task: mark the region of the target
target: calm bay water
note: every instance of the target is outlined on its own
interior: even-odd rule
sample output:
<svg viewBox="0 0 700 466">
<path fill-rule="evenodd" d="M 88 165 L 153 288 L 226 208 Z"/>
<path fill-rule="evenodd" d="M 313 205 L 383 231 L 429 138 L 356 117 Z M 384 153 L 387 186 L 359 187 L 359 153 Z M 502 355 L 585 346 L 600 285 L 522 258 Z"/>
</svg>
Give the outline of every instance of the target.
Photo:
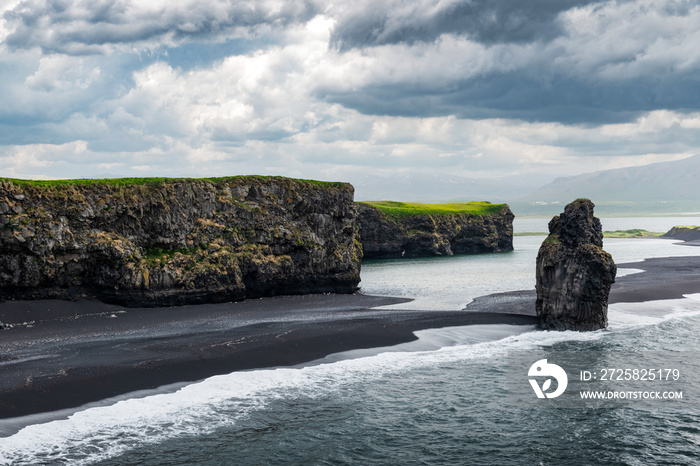
<svg viewBox="0 0 700 466">
<path fill-rule="evenodd" d="M 168 392 L 80 411 L 65 419 L 31 425 L 9 437 L 0 439 L 0 464 L 201 465 L 258 464 L 616 464 L 696 464 L 700 462 L 700 405 L 659 404 L 654 406 L 607 409 L 528 409 L 507 403 L 506 358 L 509 351 L 532 351 L 533 361 L 555 351 L 598 351 L 603 354 L 647 350 L 700 351 L 700 295 L 684 299 L 651 303 L 611 305 L 609 330 L 588 333 L 536 331 L 531 327 L 493 326 L 456 327 L 418 332 L 419 341 L 394 347 L 335 355 L 300 367 L 247 371 L 215 377 Z M 498 254 L 364 263 L 361 286 L 364 292 L 417 298 L 410 306 L 425 310 L 459 309 L 478 295 L 534 287 L 534 257 L 543 237 L 515 237 L 516 252 Z M 700 255 L 700 248 L 674 245 L 672 240 L 605 240 L 605 247 L 619 264 L 649 257 L 676 255 Z"/>
<path fill-rule="evenodd" d="M 514 251 L 492 254 L 427 258 L 407 260 L 403 259 L 364 261 L 362 269 L 362 281 L 360 285 L 363 292 L 372 295 L 396 296 L 414 298 L 412 302 L 394 306 L 394 308 L 440 310 L 451 310 L 462 309 L 476 297 L 501 292 L 534 289 L 535 283 L 534 265 L 537 252 L 543 240 L 544 236 L 515 236 L 514 241 Z M 623 263 L 638 262 L 646 258 L 692 255 L 700 255 L 700 248 L 677 245 L 678 241 L 666 239 L 624 239 L 610 238 L 604 240 L 604 247 L 613 257 L 619 267 L 618 276 L 635 271 L 626 269 Z"/>
<path fill-rule="evenodd" d="M 645 229 L 652 232 L 666 232 L 674 226 L 683 225 L 700 225 L 700 217 L 688 215 L 689 216 L 661 217 L 626 217 L 622 218 L 610 217 L 604 217 L 600 219 L 604 231 L 610 231 L 634 229 Z M 532 232 L 548 232 L 548 223 L 550 219 L 536 218 L 516 218 L 513 225 L 515 233 Z"/>
</svg>

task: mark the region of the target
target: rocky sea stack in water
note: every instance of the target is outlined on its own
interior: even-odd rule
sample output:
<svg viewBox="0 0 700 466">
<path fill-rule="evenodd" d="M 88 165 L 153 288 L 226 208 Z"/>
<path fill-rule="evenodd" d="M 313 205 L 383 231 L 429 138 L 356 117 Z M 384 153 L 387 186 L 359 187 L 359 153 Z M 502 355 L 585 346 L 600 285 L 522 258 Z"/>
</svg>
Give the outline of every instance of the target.
<svg viewBox="0 0 700 466">
<path fill-rule="evenodd" d="M 605 328 L 607 324 L 607 312 L 609 291 L 616 275 L 616 266 L 610 254 L 603 250 L 603 236 L 600 221 L 593 214 L 594 205 L 589 199 L 579 199 L 565 206 L 565 211 L 551 220 L 549 224 L 549 235 L 542 245 L 537 256 L 536 287 L 537 295 L 536 308 L 539 325 L 543 329 L 589 331 Z"/>
<path fill-rule="evenodd" d="M 276 177 L 241 176 L 215 179 L 158 179 L 82 180 L 43 182 L 0 179 L 0 299 L 69 299 L 84 296 L 130 306 L 161 306 L 228 301 L 272 295 L 355 291 L 358 285 L 362 250 L 357 238 L 357 225 L 353 186 L 343 183 L 325 183 Z"/>
</svg>

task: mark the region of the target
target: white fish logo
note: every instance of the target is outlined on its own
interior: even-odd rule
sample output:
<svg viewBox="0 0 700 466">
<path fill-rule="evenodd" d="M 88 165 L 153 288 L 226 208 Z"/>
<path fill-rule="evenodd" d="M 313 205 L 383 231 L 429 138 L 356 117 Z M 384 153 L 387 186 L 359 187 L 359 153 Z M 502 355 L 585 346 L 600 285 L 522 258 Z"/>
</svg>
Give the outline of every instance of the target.
<svg viewBox="0 0 700 466">
<path fill-rule="evenodd" d="M 565 390 L 568 384 L 568 378 L 566 372 L 559 366 L 555 364 L 549 364 L 546 358 L 535 362 L 530 368 L 528 372 L 528 376 L 533 377 L 550 377 L 543 382 L 541 389 L 536 379 L 528 379 L 538 398 L 555 398 L 561 395 Z M 546 393 L 551 386 L 552 378 L 556 379 L 557 383 L 557 389 L 550 393 Z"/>
</svg>

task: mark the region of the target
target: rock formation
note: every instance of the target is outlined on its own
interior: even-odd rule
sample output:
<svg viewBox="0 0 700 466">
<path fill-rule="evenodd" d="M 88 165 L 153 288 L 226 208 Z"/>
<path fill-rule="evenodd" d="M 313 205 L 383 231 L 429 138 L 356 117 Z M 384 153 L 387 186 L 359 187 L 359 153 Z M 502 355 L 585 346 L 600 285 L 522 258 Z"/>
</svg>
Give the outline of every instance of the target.
<svg viewBox="0 0 700 466">
<path fill-rule="evenodd" d="M 482 215 L 467 213 L 409 215 L 399 218 L 393 218 L 370 204 L 358 202 L 357 207 L 360 226 L 360 238 L 365 258 L 379 258 L 422 257 L 472 253 L 481 253 L 513 250 L 513 229 L 512 224 L 514 216 L 507 205 L 497 206 L 494 212 Z"/>
<path fill-rule="evenodd" d="M 615 279 L 616 267 L 611 256 L 602 249 L 603 237 L 600 221 L 593 214 L 594 205 L 589 199 L 579 199 L 565 206 L 565 211 L 551 220 L 549 224 L 549 235 L 542 244 L 537 257 L 536 280 L 537 301 L 536 308 L 539 325 L 544 329 L 589 331 L 607 327 L 607 314 L 608 298 L 611 286 Z"/>
<path fill-rule="evenodd" d="M 700 226 L 675 226 L 662 236 L 665 238 L 669 238 L 681 240 L 688 242 L 696 242 L 700 241 Z"/>
<path fill-rule="evenodd" d="M 53 182 L 34 182 L 0 179 L 0 299 L 68 299 L 84 296 L 130 306 L 157 306 L 226 301 L 273 295 L 331 292 L 352 292 L 357 289 L 362 253 L 357 238 L 357 223 L 352 186 L 344 183 L 323 183 L 275 177 L 246 176 L 203 180 L 117 180 Z"/>
</svg>

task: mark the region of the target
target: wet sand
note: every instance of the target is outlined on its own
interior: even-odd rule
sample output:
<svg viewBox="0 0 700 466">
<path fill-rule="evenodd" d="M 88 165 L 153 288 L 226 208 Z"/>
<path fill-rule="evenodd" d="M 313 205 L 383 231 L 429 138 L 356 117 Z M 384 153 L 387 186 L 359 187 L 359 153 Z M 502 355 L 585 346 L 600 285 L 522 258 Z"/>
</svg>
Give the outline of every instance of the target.
<svg viewBox="0 0 700 466">
<path fill-rule="evenodd" d="M 611 289 L 609 300 L 610 304 L 626 302 L 639 302 L 682 298 L 686 294 L 700 293 L 700 256 L 687 257 L 655 258 L 633 263 L 618 264 L 618 269 L 641 269 L 645 271 L 617 278 Z M 534 316 L 535 312 L 536 293 L 534 289 L 488 295 L 477 298 L 467 306 L 466 310 L 490 313 L 501 312 Z"/>
<path fill-rule="evenodd" d="M 248 369 L 294 365 L 345 350 L 387 346 L 414 340 L 414 330 L 474 324 L 502 323 L 534 326 L 535 318 L 528 316 L 457 311 L 443 312 L 374 309 L 379 306 L 404 302 L 408 300 L 357 295 L 318 295 L 278 297 L 224 304 L 142 309 L 125 308 L 92 301 L 33 301 L 0 303 L 0 321 L 14 325 L 0 333 L 0 419 L 68 408 L 138 390 L 150 389 L 177 382 L 196 381 L 213 375 Z"/>
</svg>

